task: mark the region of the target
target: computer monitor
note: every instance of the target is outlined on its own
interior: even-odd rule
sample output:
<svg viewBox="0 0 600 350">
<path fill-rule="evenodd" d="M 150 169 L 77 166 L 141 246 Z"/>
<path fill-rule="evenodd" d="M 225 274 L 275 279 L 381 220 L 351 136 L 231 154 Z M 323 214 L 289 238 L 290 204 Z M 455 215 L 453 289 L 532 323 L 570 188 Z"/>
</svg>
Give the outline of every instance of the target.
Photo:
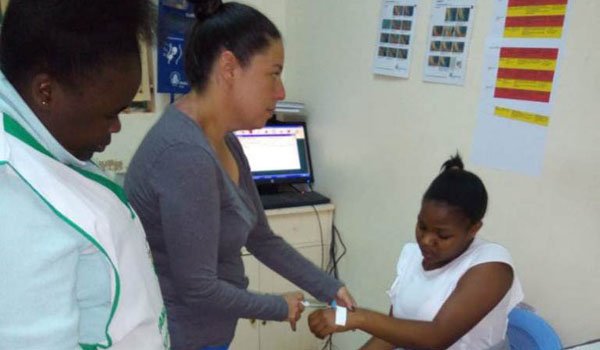
<svg viewBox="0 0 600 350">
<path fill-rule="evenodd" d="M 271 123 L 260 129 L 245 131 L 238 131 L 234 133 L 240 142 L 249 162 L 253 178 L 257 185 L 272 184 L 313 183 L 313 178 L 306 126 L 303 122 Z"/>
</svg>

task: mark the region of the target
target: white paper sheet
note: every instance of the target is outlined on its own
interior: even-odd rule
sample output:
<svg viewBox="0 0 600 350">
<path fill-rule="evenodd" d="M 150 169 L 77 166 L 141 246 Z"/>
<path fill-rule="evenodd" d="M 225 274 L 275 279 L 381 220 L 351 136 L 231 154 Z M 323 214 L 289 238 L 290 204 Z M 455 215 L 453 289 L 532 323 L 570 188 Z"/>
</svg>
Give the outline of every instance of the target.
<svg viewBox="0 0 600 350">
<path fill-rule="evenodd" d="M 424 81 L 457 85 L 464 85 L 469 46 L 475 13 L 475 0 L 435 0 L 432 6 L 424 68 Z"/>
<path fill-rule="evenodd" d="M 506 0 L 495 0 L 496 4 L 491 33 L 486 42 L 484 56 L 483 83 L 472 154 L 472 162 L 499 169 L 513 171 L 535 176 L 541 174 L 548 128 L 551 124 L 552 110 L 560 65 L 560 56 L 564 49 L 564 34 L 568 9 L 567 0 L 561 5 L 553 1 L 533 7 L 524 2 L 518 6 L 519 0 L 511 3 Z"/>
<path fill-rule="evenodd" d="M 378 33 L 374 57 L 373 72 L 376 74 L 392 76 L 404 78 L 408 78 L 409 74 L 411 55 L 414 38 L 416 13 L 418 0 L 383 0 L 380 17 L 378 24 Z"/>
</svg>

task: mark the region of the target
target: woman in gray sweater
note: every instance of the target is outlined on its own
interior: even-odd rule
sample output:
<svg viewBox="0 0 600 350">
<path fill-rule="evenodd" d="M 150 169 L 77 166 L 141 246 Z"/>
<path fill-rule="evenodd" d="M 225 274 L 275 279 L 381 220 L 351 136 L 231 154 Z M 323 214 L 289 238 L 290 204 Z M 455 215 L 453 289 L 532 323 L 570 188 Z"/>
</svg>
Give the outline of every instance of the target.
<svg viewBox="0 0 600 350">
<path fill-rule="evenodd" d="M 130 165 L 125 184 L 126 191 L 146 230 L 167 310 L 173 350 L 197 350 L 216 346 L 225 350 L 231 341 L 239 318 L 289 321 L 293 330 L 302 310 L 303 293 L 297 292 L 280 295 L 262 295 L 247 291 L 248 282 L 239 250 L 244 246 L 264 264 L 324 302 L 335 300 L 342 306 L 353 307 L 354 301 L 343 284 L 324 273 L 271 231 L 252 179 L 247 159 L 232 132 L 236 130 L 261 128 L 273 113 L 276 102 L 284 98 L 285 92 L 280 78 L 284 59 L 281 36 L 274 24 L 258 11 L 248 6 L 231 2 L 224 4 L 219 0 L 196 1 L 196 21 L 189 35 L 185 51 L 185 68 L 192 90 L 167 109 L 145 138 Z"/>
</svg>

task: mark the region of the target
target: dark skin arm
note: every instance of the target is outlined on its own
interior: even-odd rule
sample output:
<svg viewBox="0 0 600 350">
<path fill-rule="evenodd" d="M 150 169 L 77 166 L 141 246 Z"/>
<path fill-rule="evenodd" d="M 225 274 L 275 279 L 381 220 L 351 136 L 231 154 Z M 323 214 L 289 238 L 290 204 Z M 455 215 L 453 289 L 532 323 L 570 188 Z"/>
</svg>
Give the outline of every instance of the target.
<svg viewBox="0 0 600 350">
<path fill-rule="evenodd" d="M 497 262 L 491 262 L 478 265 L 471 268 L 462 276 L 453 292 L 448 298 L 432 321 L 418 321 L 399 319 L 366 309 L 356 309 L 355 313 L 349 311 L 346 326 L 335 326 L 335 313 L 333 309 L 319 310 L 309 315 L 309 323 L 311 330 L 317 337 L 322 338 L 332 333 L 358 329 L 370 334 L 379 339 L 370 341 L 362 349 L 389 349 L 385 343 L 392 344 L 396 346 L 418 349 L 446 349 L 463 336 L 488 314 L 502 299 L 511 287 L 513 280 L 513 271 L 509 265 Z"/>
<path fill-rule="evenodd" d="M 360 348 L 360 350 L 393 350 L 397 347 L 379 338 L 373 337 L 371 339 Z"/>
<path fill-rule="evenodd" d="M 393 350 L 397 347 L 379 338 L 373 337 L 371 339 L 360 348 L 360 350 Z M 391 306 L 390 309 L 388 316 L 392 317 L 393 315 L 393 309 Z"/>
</svg>

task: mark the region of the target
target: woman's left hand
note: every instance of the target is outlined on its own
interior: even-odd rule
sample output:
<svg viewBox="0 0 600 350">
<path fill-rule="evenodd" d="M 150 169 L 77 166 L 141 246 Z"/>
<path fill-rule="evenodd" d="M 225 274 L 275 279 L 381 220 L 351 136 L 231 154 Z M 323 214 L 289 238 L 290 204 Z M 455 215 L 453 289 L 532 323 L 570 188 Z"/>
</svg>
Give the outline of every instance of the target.
<svg viewBox="0 0 600 350">
<path fill-rule="evenodd" d="M 336 294 L 335 299 L 337 305 L 345 307 L 349 309 L 349 310 L 353 310 L 357 306 L 355 301 L 354 299 L 346 287 L 347 286 L 342 286 L 338 291 Z"/>
<path fill-rule="evenodd" d="M 304 300 L 303 292 L 289 292 L 291 293 L 286 293 L 282 296 L 288 305 L 288 320 L 293 331 L 296 331 L 296 322 L 300 319 L 301 315 L 304 310 L 304 306 L 300 302 Z"/>
</svg>

